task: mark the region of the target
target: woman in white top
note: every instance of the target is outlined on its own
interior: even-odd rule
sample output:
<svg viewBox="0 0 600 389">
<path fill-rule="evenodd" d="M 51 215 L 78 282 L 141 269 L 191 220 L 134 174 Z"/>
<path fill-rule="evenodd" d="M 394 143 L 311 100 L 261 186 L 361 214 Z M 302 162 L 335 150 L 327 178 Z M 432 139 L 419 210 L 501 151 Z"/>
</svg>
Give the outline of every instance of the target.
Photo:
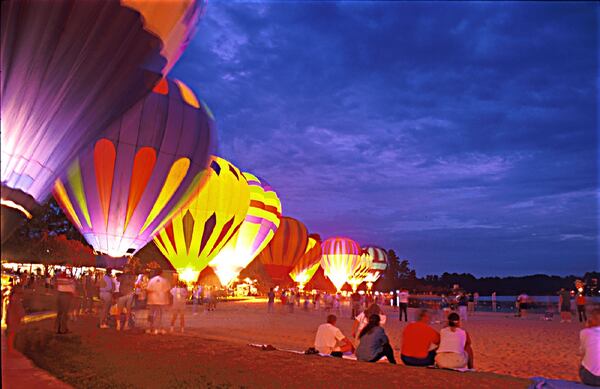
<svg viewBox="0 0 600 389">
<path fill-rule="evenodd" d="M 353 324 L 352 331 L 352 336 L 357 340 L 359 339 L 359 335 L 369 322 L 370 315 L 376 314 L 380 316 L 380 325 L 384 325 L 386 322 L 386 316 L 381 308 L 375 303 L 374 303 L 365 310 L 365 311 L 356 316 Z"/>
<path fill-rule="evenodd" d="M 460 317 L 457 313 L 453 312 L 448 315 L 448 326 L 444 328 L 440 331 L 440 342 L 435 359 L 436 365 L 441 368 L 455 369 L 462 368 L 473 368 L 473 352 L 471 346 L 471 341 L 468 333 L 460 327 Z"/>
</svg>

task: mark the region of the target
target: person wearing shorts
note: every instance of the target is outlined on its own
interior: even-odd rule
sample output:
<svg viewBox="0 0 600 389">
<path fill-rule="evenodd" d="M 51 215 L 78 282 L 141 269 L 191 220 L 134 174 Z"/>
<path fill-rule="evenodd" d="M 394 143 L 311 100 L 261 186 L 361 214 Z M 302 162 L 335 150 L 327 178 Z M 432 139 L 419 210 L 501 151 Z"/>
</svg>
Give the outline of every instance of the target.
<svg viewBox="0 0 600 389">
<path fill-rule="evenodd" d="M 119 275 L 118 279 L 120 283 L 119 290 L 120 295 L 117 299 L 117 311 L 116 330 L 128 330 L 129 326 L 134 298 L 135 285 L 136 279 L 132 272 L 127 267 L 123 273 Z M 121 323 L 121 315 L 125 309 L 125 320 L 123 326 Z"/>
<path fill-rule="evenodd" d="M 569 291 L 561 288 L 559 295 L 559 302 L 561 319 L 561 323 L 566 322 L 571 322 L 571 300 L 570 302 L 571 297 Z"/>
</svg>

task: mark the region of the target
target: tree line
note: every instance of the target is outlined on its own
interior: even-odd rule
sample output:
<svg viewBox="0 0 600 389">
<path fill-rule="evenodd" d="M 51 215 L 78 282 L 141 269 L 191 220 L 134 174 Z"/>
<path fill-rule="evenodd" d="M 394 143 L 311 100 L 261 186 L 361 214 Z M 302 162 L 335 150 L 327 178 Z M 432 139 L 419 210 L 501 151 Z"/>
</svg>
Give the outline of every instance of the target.
<svg viewBox="0 0 600 389">
<path fill-rule="evenodd" d="M 404 288 L 417 292 L 443 293 L 452 290 L 455 285 L 459 285 L 460 288 L 469 292 L 477 292 L 482 295 L 490 295 L 495 292 L 499 295 L 517 295 L 523 293 L 531 295 L 554 295 L 562 288 L 571 290 L 575 288 L 575 279 L 582 279 L 586 285 L 586 294 L 593 295 L 598 295 L 598 286 L 600 278 L 600 272 L 591 271 L 579 276 L 572 275 L 562 276 L 539 274 L 523 276 L 491 277 L 477 277 L 468 273 L 451 273 L 445 272 L 440 275 L 427 275 L 421 278 L 417 277 L 415 270 L 410 268 L 409 260 L 400 260 L 394 250 L 388 250 L 388 267 L 382 276 L 375 285 L 376 290 L 386 291 Z"/>
</svg>

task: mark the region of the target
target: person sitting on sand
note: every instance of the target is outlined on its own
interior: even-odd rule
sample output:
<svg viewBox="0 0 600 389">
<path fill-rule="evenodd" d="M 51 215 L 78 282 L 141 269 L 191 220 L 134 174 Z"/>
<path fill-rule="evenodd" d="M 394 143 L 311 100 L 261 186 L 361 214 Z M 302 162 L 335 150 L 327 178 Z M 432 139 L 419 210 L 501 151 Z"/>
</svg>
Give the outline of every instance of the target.
<svg viewBox="0 0 600 389">
<path fill-rule="evenodd" d="M 595 308 L 589 315 L 586 327 L 580 331 L 580 350 L 583 355 L 579 371 L 579 375 L 582 382 L 587 385 L 594 386 L 600 386 L 600 308 Z"/>
<path fill-rule="evenodd" d="M 440 344 L 436 352 L 435 362 L 438 367 L 451 369 L 462 368 L 473 368 L 473 351 L 471 345 L 471 340 L 469 334 L 460 327 L 460 316 L 454 312 L 448 315 L 448 326 L 444 328 L 440 331 Z"/>
<path fill-rule="evenodd" d="M 348 338 L 344 336 L 340 329 L 335 326 L 337 319 L 336 315 L 331 314 L 327 316 L 327 323 L 321 324 L 318 328 L 314 341 L 315 347 L 321 354 L 328 354 L 337 357 L 342 357 L 343 353 L 349 351 L 354 351 L 354 347 Z"/>
<path fill-rule="evenodd" d="M 373 303 L 371 306 L 356 316 L 353 325 L 352 330 L 352 334 L 353 338 L 358 339 L 362 329 L 368 325 L 370 316 L 374 314 L 379 315 L 380 319 L 380 325 L 385 325 L 387 317 L 376 303 Z"/>
<path fill-rule="evenodd" d="M 404 330 L 402 343 L 401 358 L 405 365 L 412 366 L 428 366 L 434 364 L 435 353 L 435 346 L 440 344 L 440 336 L 438 332 L 429 326 L 430 320 L 429 313 L 425 310 L 420 310 L 417 322 L 410 323 Z"/>
<path fill-rule="evenodd" d="M 372 314 L 369 318 L 369 322 L 362 330 L 359 335 L 360 343 L 356 351 L 356 356 L 359 361 L 375 362 L 379 360 L 384 356 L 387 357 L 388 361 L 393 364 L 396 364 L 393 351 L 388 338 L 384 330 L 380 325 L 380 315 L 376 314 Z"/>
</svg>

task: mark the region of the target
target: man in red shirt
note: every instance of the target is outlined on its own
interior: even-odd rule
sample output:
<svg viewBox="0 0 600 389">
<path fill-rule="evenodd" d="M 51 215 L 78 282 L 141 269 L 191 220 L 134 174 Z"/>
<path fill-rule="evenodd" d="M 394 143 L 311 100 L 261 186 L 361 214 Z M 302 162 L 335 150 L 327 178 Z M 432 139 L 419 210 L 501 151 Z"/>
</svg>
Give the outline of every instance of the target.
<svg viewBox="0 0 600 389">
<path fill-rule="evenodd" d="M 430 321 L 430 317 L 427 310 L 420 310 L 418 317 L 418 321 L 411 323 L 404 328 L 401 353 L 401 359 L 405 365 L 412 366 L 428 366 L 434 364 L 435 354 L 435 349 L 431 346 L 437 346 L 440 342 L 440 335 L 436 330 L 429 326 Z"/>
</svg>

